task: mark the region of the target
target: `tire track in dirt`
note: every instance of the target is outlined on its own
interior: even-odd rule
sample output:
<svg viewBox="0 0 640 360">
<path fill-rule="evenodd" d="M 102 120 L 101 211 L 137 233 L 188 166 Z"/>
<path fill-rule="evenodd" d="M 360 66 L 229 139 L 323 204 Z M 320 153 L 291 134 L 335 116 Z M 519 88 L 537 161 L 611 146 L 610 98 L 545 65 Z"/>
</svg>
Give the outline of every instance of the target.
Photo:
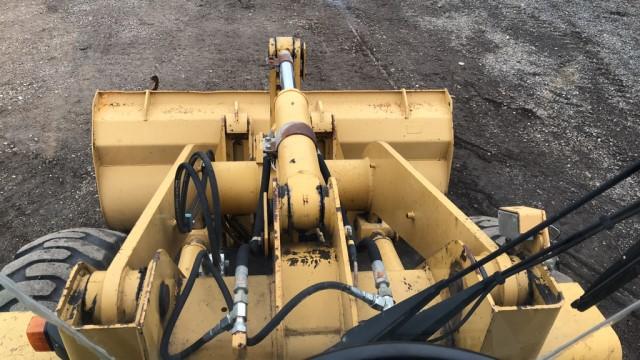
<svg viewBox="0 0 640 360">
<path fill-rule="evenodd" d="M 389 84 L 394 89 L 398 89 L 394 81 L 381 64 L 379 59 L 374 53 L 371 47 L 368 42 L 363 39 L 358 31 L 353 24 L 357 21 L 353 15 L 349 11 L 345 3 L 341 0 L 327 0 L 327 3 L 339 10 L 339 11 L 343 16 L 346 23 L 349 28 L 354 35 L 356 40 L 359 44 L 363 51 L 365 51 L 367 55 L 383 75 Z"/>
</svg>

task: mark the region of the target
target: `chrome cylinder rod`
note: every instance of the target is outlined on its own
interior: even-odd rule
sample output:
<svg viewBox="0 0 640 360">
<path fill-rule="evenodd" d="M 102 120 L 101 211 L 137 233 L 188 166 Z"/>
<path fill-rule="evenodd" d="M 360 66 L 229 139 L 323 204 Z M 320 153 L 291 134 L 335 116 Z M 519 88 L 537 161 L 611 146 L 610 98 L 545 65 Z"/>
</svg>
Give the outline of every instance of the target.
<svg viewBox="0 0 640 360">
<path fill-rule="evenodd" d="M 287 51 L 281 51 L 278 56 L 280 60 L 279 71 L 281 90 L 295 88 L 294 74 L 293 65 L 291 54 Z"/>
</svg>

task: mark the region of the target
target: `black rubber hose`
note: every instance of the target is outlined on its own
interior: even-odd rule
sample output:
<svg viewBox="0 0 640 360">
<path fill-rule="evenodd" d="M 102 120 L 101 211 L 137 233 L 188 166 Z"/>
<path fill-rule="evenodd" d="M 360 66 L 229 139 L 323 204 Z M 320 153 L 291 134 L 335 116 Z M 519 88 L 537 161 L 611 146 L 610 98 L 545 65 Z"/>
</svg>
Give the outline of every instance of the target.
<svg viewBox="0 0 640 360">
<path fill-rule="evenodd" d="M 317 360 L 343 360 L 341 359 L 358 360 L 383 359 L 388 360 L 399 359 L 397 360 L 412 359 L 449 360 L 487 360 L 492 358 L 482 354 L 461 349 L 441 346 L 416 342 L 381 342 L 345 348 L 320 354 L 310 358 Z"/>
<path fill-rule="evenodd" d="M 233 298 L 228 287 L 227 286 L 221 273 L 220 270 L 215 268 L 209 258 L 206 258 L 202 265 L 204 270 L 213 277 L 215 281 L 223 296 L 226 305 L 229 310 L 233 307 Z"/>
<path fill-rule="evenodd" d="M 357 252 L 356 245 L 353 239 L 353 235 L 348 234 L 346 235 L 347 241 L 347 246 L 349 261 L 351 266 L 354 267 L 357 265 Z M 345 228 L 349 227 L 353 230 L 350 225 L 346 210 L 345 211 L 344 205 L 340 208 L 343 220 L 343 225 Z"/>
<path fill-rule="evenodd" d="M 348 255 L 351 267 L 355 267 L 357 264 L 357 255 L 356 246 L 353 240 L 349 239 L 347 242 Z"/>
<path fill-rule="evenodd" d="M 220 248 L 215 246 L 216 242 L 220 244 L 221 235 L 215 228 L 215 223 L 212 222 L 208 202 L 206 198 L 206 182 L 201 181 L 191 163 L 195 163 L 195 159 L 200 158 L 205 165 L 205 171 L 210 172 L 209 179 L 212 189 L 212 194 L 218 194 L 218 189 L 217 184 L 209 158 L 204 152 L 197 152 L 191 158 L 189 163 L 184 163 L 180 164 L 176 173 L 174 187 L 174 191 L 185 170 L 188 176 L 184 179 L 191 179 L 196 187 L 196 194 L 202 207 L 203 213 L 203 218 L 208 234 L 213 257 L 214 264 L 218 267 L 220 259 L 219 254 Z M 214 278 L 223 295 L 225 301 L 229 307 L 233 306 L 233 300 L 229 290 L 217 268 L 216 270 L 208 257 L 204 262 L 203 266 Z M 216 212 L 215 220 L 220 221 L 221 217 L 220 215 L 221 211 L 219 207 L 219 196 L 215 196 L 214 201 L 214 208 Z M 182 206 L 186 205 L 186 191 L 178 196 L 180 198 L 176 203 Z M 176 218 L 179 218 L 178 210 L 176 210 Z M 222 230 L 221 223 L 217 230 Z M 181 184 L 184 188 L 185 181 Z M 182 213 L 185 207 L 181 207 Z M 211 241 L 215 239 L 217 237 L 217 241 Z M 217 249 L 217 253 L 212 251 Z M 206 171 L 207 167 L 210 171 Z"/>
<path fill-rule="evenodd" d="M 201 265 L 213 273 L 213 275 L 222 293 L 229 310 L 233 307 L 233 300 L 225 283 L 220 273 L 214 269 L 212 264 L 208 257 L 206 252 L 203 250 L 197 254 L 183 290 L 178 296 L 176 303 L 167 323 L 160 342 L 160 354 L 162 359 L 182 359 L 197 350 L 207 342 L 226 329 L 215 330 L 219 325 L 217 325 L 197 340 L 191 345 L 176 354 L 169 354 L 169 342 L 177 321 L 186 303 L 198 276 Z"/>
<path fill-rule="evenodd" d="M 553 257 L 586 240 L 607 228 L 627 219 L 630 217 L 640 213 L 640 200 L 638 200 L 610 216 L 604 216 L 598 221 L 570 236 L 566 239 L 554 244 L 548 248 L 542 251 L 503 271 L 501 276 L 505 279 L 543 262 Z M 428 341 L 433 342 L 440 341 L 460 329 L 477 309 L 483 300 L 498 283 L 489 285 L 487 290 L 478 298 L 472 307 L 459 322 L 456 326 L 445 334 Z"/>
<path fill-rule="evenodd" d="M 186 195 L 188 187 L 188 181 L 185 185 L 185 181 L 183 178 L 183 174 L 186 170 L 181 168 L 184 166 L 189 165 L 184 163 L 180 164 L 176 171 L 174 179 L 174 204 L 175 218 L 178 230 L 182 233 L 186 233 L 190 231 L 191 227 L 188 223 L 185 217 L 186 207 Z"/>
<path fill-rule="evenodd" d="M 519 244 L 534 236 L 544 229 L 576 210 L 611 188 L 640 170 L 640 161 L 637 161 L 618 174 L 601 184 L 595 189 L 584 195 L 582 197 L 552 216 L 510 241 L 501 246 L 496 250 L 471 265 L 449 277 L 442 285 L 445 287 L 488 263 L 504 253 L 512 249 Z"/>
<path fill-rule="evenodd" d="M 318 152 L 317 156 L 321 174 L 326 185 L 327 184 L 328 184 L 331 174 L 329 169 L 324 158 L 320 152 Z M 343 220 L 343 224 L 345 227 L 350 225 L 350 223 L 345 209 L 343 205 L 340 208 Z"/>
<path fill-rule="evenodd" d="M 209 183 L 211 190 L 211 196 L 213 208 L 213 220 L 214 230 L 213 237 L 209 236 L 210 240 L 213 239 L 213 243 L 210 244 L 212 254 L 219 255 L 221 249 L 223 233 L 222 220 L 222 214 L 220 202 L 219 190 L 214 170 L 209 155 L 202 151 L 193 153 L 189 161 L 190 165 L 193 167 L 198 159 L 200 160 L 204 168 L 202 182 L 206 192 L 207 183 Z M 220 260 L 218 255 L 217 260 L 214 256 L 213 262 L 217 265 Z M 207 214 L 203 212 L 203 216 L 207 216 Z M 210 217 L 211 213 L 208 214 Z"/>
<path fill-rule="evenodd" d="M 443 290 L 453 283 L 488 263 L 524 241 L 577 209 L 640 170 L 640 162 L 639 160 L 618 174 L 603 183 L 595 189 L 582 197 L 553 216 L 542 222 L 473 264 L 443 280 L 439 281 L 414 295 L 404 300 L 385 312 L 374 316 L 351 329 L 343 336 L 349 339 L 348 344 L 363 344 L 375 341 L 392 333 L 396 333 L 400 330 L 409 333 L 414 333 L 416 325 L 423 329 L 424 322 L 417 313 Z M 335 347 L 340 347 L 344 343 L 338 343 Z M 485 281 L 495 278 L 495 274 L 489 278 Z M 429 321 L 429 327 L 434 321 Z M 425 338 L 431 334 L 424 334 Z"/>
<path fill-rule="evenodd" d="M 350 265 L 354 266 L 353 264 L 357 262 L 357 252 L 355 243 L 352 235 L 347 234 L 347 246 Z M 322 154 L 319 151 L 317 154 L 320 171 L 324 181 L 327 185 L 331 175 L 330 171 Z M 346 211 L 344 206 L 341 206 L 340 209 L 343 221 L 343 225 L 346 229 L 346 227 L 351 227 Z"/>
<path fill-rule="evenodd" d="M 435 338 L 428 339 L 428 342 L 432 343 L 436 343 L 445 339 L 451 336 L 463 326 L 467 322 L 483 301 L 486 296 L 490 293 L 490 290 L 484 293 L 477 299 L 469 310 L 464 316 L 454 327 L 450 329 L 445 333 Z"/>
<path fill-rule="evenodd" d="M 620 258 L 612 264 L 594 281 L 591 284 L 580 297 L 572 302 L 570 306 L 579 311 L 584 311 L 619 289 L 640 275 L 640 242 L 636 242 L 622 254 Z"/>
<path fill-rule="evenodd" d="M 559 241 L 531 256 L 515 264 L 503 271 L 503 275 L 505 278 L 516 274 L 520 272 L 543 262 L 558 255 L 579 244 L 600 232 L 604 230 L 613 228 L 616 224 L 640 213 L 640 200 L 637 200 L 608 216 L 601 216 L 599 220 L 580 230 L 563 240 Z"/>
<path fill-rule="evenodd" d="M 508 278 L 543 262 L 548 259 L 556 256 L 572 247 L 577 245 L 605 229 L 611 228 L 616 224 L 640 213 L 640 200 L 637 200 L 612 214 L 608 216 L 603 216 L 597 221 L 574 233 L 565 239 L 555 243 L 533 255 L 511 266 L 502 272 L 498 271 L 481 283 L 478 283 L 474 286 L 480 285 L 484 286 L 484 292 L 477 297 L 476 304 L 465 316 L 464 322 L 468 319 L 478 306 L 480 301 L 489 294 L 491 290 Z M 416 335 L 414 339 L 418 339 L 430 336 L 441 327 L 432 321 L 442 322 L 448 319 L 434 319 L 433 310 L 429 314 L 430 308 L 412 317 L 409 321 L 404 324 L 400 330 L 400 333 Z M 438 306 L 445 303 L 441 302 L 434 306 Z M 461 304 L 466 306 L 465 302 Z M 455 295 L 449 298 L 452 299 Z"/>
<path fill-rule="evenodd" d="M 213 174 L 213 169 L 210 163 L 211 159 L 210 156 L 202 152 L 195 152 L 189 159 L 188 163 L 193 167 L 198 159 L 201 159 L 205 168 L 205 173 L 201 179 L 204 189 L 206 189 L 207 183 L 211 178 L 215 179 L 212 183 L 216 184 L 212 188 L 212 200 L 214 200 L 214 205 L 219 202 L 219 197 L 217 193 L 217 183 Z M 175 204 L 180 204 L 182 209 L 186 209 L 186 198 L 187 196 L 189 183 L 192 179 L 188 177 L 182 178 L 181 187 L 178 186 L 180 182 L 177 174 L 174 183 L 174 199 L 177 199 L 176 196 L 180 196 L 180 202 L 176 201 Z M 184 216 L 177 218 L 179 230 L 184 233 L 190 231 L 190 227 L 184 221 Z M 216 189 L 215 194 L 213 191 L 215 187 Z"/>
<path fill-rule="evenodd" d="M 247 244 L 242 244 L 239 248 L 237 252 L 236 259 L 236 267 L 239 266 L 243 266 L 248 267 L 249 261 L 250 250 L 250 246 Z"/>
<path fill-rule="evenodd" d="M 361 246 L 366 247 L 370 260 L 372 263 L 377 260 L 382 261 L 381 253 L 380 253 L 379 249 L 375 243 L 375 239 L 374 241 L 371 237 L 368 237 L 360 242 L 357 246 Z"/>
<path fill-rule="evenodd" d="M 231 236 L 237 235 L 237 242 L 241 244 L 243 243 L 247 243 L 251 240 L 251 235 L 237 219 L 236 217 L 230 215 L 226 215 L 225 218 L 227 223 L 232 231 L 236 234 Z"/>
<path fill-rule="evenodd" d="M 186 358 L 198 350 L 207 343 L 222 333 L 227 330 L 227 329 L 219 324 L 213 328 L 208 331 L 199 338 L 193 343 L 175 355 L 179 359 L 184 359 Z"/>
<path fill-rule="evenodd" d="M 271 166 L 271 158 L 269 154 L 265 153 L 263 159 L 262 171 L 261 176 L 260 191 L 254 217 L 255 217 L 253 227 L 252 238 L 250 242 L 251 249 L 254 253 L 258 253 L 262 240 L 265 229 L 264 218 L 264 195 L 268 190 Z M 252 240 L 256 238 L 260 238 L 260 241 Z"/>
<path fill-rule="evenodd" d="M 328 167 L 324 158 L 320 152 L 317 154 L 320 171 L 324 181 L 325 181 L 325 184 L 328 184 L 329 179 L 331 176 L 330 171 Z"/>
<path fill-rule="evenodd" d="M 160 342 L 160 354 L 163 359 L 180 359 L 180 353 L 173 355 L 169 353 L 169 342 L 177 321 L 185 305 L 189 295 L 192 290 L 199 272 L 200 266 L 207 255 L 204 250 L 197 254 L 183 290 L 178 297 L 173 310 L 168 320 Z"/>
<path fill-rule="evenodd" d="M 228 329 L 224 327 L 221 322 L 209 330 L 205 333 L 193 343 L 184 349 L 179 354 L 180 358 L 184 358 L 192 354 L 218 335 Z M 234 305 L 233 300 L 223 279 L 218 271 L 214 271 L 213 275 L 216 279 L 221 290 L 224 289 L 222 292 L 228 309 L 232 309 Z M 236 266 L 244 266 L 248 268 L 250 247 L 248 244 L 242 244 L 238 250 L 236 258 Z M 207 263 L 212 264 L 205 261 L 205 265 Z M 228 323 L 230 327 L 232 323 Z"/>
<path fill-rule="evenodd" d="M 219 248 L 215 247 L 215 233 L 214 224 L 211 218 L 208 202 L 205 194 L 206 190 L 205 184 L 201 181 L 192 165 L 188 163 L 181 163 L 177 169 L 174 182 L 174 206 L 176 221 L 178 228 L 181 232 L 188 232 L 190 227 L 186 223 L 185 215 L 186 207 L 186 197 L 187 191 L 183 189 L 188 188 L 189 179 L 193 182 L 196 189 L 196 195 L 202 207 L 203 218 L 207 231 L 212 252 Z M 184 175 L 186 171 L 187 176 Z"/>
<path fill-rule="evenodd" d="M 201 151 L 195 153 L 190 157 L 189 162 L 180 164 L 176 172 L 174 180 L 174 207 L 177 226 L 180 232 L 185 233 L 190 231 L 192 228 L 185 217 L 186 205 L 189 183 L 193 181 L 196 191 L 196 195 L 202 211 L 202 217 L 206 227 L 210 246 L 210 250 L 213 255 L 213 261 L 217 266 L 220 261 L 219 255 L 221 250 L 222 238 L 222 219 L 218 186 L 214 171 L 209 155 Z M 213 216 L 212 218 L 206 194 L 206 190 L 208 183 L 211 188 L 211 195 L 213 206 Z M 197 172 L 193 166 L 194 166 L 198 159 L 201 160 L 203 168 L 203 178 L 198 177 Z M 187 176 L 184 175 L 186 171 Z"/>
<path fill-rule="evenodd" d="M 273 331 L 288 314 L 306 298 L 311 295 L 320 291 L 327 290 L 337 290 L 348 294 L 366 302 L 363 292 L 356 291 L 354 287 L 343 283 L 332 281 L 327 281 L 312 285 L 301 291 L 285 304 L 277 314 L 257 333 L 253 336 L 247 339 L 247 345 L 252 346 L 256 345 L 260 342 Z"/>
</svg>

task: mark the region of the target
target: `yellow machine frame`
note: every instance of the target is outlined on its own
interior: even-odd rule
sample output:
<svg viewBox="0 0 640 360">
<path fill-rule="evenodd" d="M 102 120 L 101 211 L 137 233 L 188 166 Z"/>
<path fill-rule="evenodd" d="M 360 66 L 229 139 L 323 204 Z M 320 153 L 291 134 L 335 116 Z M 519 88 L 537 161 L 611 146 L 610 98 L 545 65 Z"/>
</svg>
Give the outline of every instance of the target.
<svg viewBox="0 0 640 360">
<path fill-rule="evenodd" d="M 269 91 L 217 91 L 209 92 L 147 91 L 97 91 L 93 105 L 93 156 L 102 213 L 109 227 L 130 233 L 107 271 L 97 271 L 81 263 L 74 268 L 57 309 L 58 315 L 117 358 L 159 358 L 159 345 L 166 319 L 159 314 L 158 299 L 161 285 L 170 287 L 172 307 L 198 250 L 204 248 L 205 230 L 182 234 L 176 228 L 172 185 L 177 167 L 195 151 L 213 149 L 222 213 L 250 219 L 259 197 L 265 135 L 278 133 L 295 121 L 311 127 L 317 140 L 296 132 L 279 143 L 277 165 L 271 172 L 268 198 L 274 211 L 263 251 L 273 258 L 273 274 L 249 276 L 249 335 L 263 326 L 291 297 L 310 284 L 331 280 L 353 285 L 354 277 L 349 264 L 341 208 L 345 208 L 360 238 L 376 233 L 395 302 L 399 302 L 498 248 L 495 243 L 446 197 L 453 152 L 452 100 L 447 90 L 343 91 L 303 91 L 298 88 L 282 90 L 275 67 L 269 73 Z M 488 296 L 468 322 L 455 334 L 455 346 L 507 359 L 535 358 L 603 319 L 595 307 L 581 314 L 568 305 L 583 292 L 577 283 L 557 283 L 542 264 L 533 270 L 538 283 L 532 285 L 524 273 L 508 279 Z M 377 312 L 344 294 L 323 291 L 304 301 L 265 341 L 254 347 L 246 347 L 246 333 L 222 334 L 195 353 L 193 357 L 307 358 L 335 344 L 346 331 Z M 175 329 L 170 348 L 174 352 L 193 341 L 219 320 L 224 304 L 212 278 L 199 278 Z M 562 354 L 562 358 L 621 358 L 620 341 L 609 326 Z M 275 63 L 283 50 L 291 54 L 296 84 L 303 80 L 306 49 L 298 38 L 274 38 L 269 41 L 269 59 Z M 400 237 L 426 260 L 417 268 L 405 269 L 393 245 Z M 301 242 L 290 228 L 309 230 L 317 226 L 321 218 L 326 228 L 326 243 Z M 544 211 L 520 207 L 508 209 L 519 214 L 528 229 L 544 219 Z M 86 359 L 94 355 L 62 332 L 69 357 Z M 503 254 L 485 268 L 490 273 L 504 269 L 520 260 Z M 376 292 L 372 271 L 358 272 L 358 287 L 370 292 Z M 316 148 L 326 158 L 332 177 L 325 185 L 315 158 Z M 0 322 L 19 330 L 28 316 L 12 312 L 13 320 L 0 313 Z M 465 288 L 482 279 L 474 272 L 463 279 Z M 537 246 L 548 246 L 548 233 L 540 233 Z M 296 190 L 284 197 L 281 192 L 283 183 Z M 553 301 L 540 295 L 539 286 L 553 294 Z M 322 200 L 315 187 L 326 186 L 328 193 Z M 18 334 L 13 340 L 3 336 L 4 341 L 23 341 Z M 446 290 L 433 303 L 448 296 Z M 224 279 L 232 287 L 233 276 Z M 323 201 L 323 208 L 312 205 Z M 75 301 L 80 293 L 85 300 Z"/>
</svg>

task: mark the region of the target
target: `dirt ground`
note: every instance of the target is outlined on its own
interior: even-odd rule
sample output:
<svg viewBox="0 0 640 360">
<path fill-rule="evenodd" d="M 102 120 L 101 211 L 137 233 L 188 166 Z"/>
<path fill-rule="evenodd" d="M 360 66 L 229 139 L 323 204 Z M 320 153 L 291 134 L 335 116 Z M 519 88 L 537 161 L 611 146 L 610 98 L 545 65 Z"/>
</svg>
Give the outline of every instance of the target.
<svg viewBox="0 0 640 360">
<path fill-rule="evenodd" d="M 92 169 L 90 147 L 91 100 L 96 89 L 143 89 L 149 87 L 149 76 L 158 74 L 161 89 L 265 89 L 267 84 L 264 60 L 267 38 L 278 34 L 302 36 L 309 48 L 307 89 L 448 88 L 454 97 L 456 146 L 450 196 L 468 215 L 495 215 L 498 206 L 520 204 L 542 207 L 553 213 L 640 156 L 640 4 L 624 0 L 597 2 L 589 0 L 493 1 L 275 1 L 108 1 L 96 2 L 64 0 L 28 1 L 4 0 L 0 5 L 0 263 L 5 265 L 20 246 L 41 235 L 73 226 L 102 226 Z M 561 269 L 585 284 L 632 243 L 639 240 L 640 220 L 636 218 L 591 240 L 560 259 Z M 640 182 L 636 176 L 560 225 L 564 235 L 640 196 Z M 616 325 L 628 359 L 640 355 L 640 321 L 633 315 Z M 608 315 L 639 297 L 637 281 L 599 306 Z"/>
</svg>

